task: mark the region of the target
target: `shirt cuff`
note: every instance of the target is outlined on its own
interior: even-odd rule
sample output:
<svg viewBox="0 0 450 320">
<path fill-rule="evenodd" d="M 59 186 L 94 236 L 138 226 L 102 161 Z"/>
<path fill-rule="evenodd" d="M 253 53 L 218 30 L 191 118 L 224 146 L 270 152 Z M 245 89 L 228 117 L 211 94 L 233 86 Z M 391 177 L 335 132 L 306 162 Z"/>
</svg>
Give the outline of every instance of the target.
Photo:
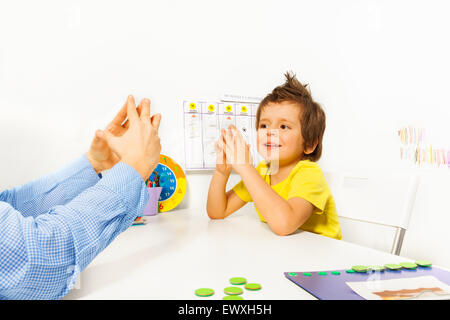
<svg viewBox="0 0 450 320">
<path fill-rule="evenodd" d="M 101 179 L 97 184 L 106 186 L 111 190 L 121 196 L 121 197 L 128 209 L 133 211 L 137 210 L 138 214 L 141 214 L 145 208 L 149 199 L 149 197 L 145 183 L 140 174 L 131 166 L 123 162 L 118 162 L 114 167 L 109 170 L 104 172 Z"/>
<path fill-rule="evenodd" d="M 100 179 L 96 172 L 87 158 L 88 157 L 84 154 L 75 160 L 70 164 L 56 173 L 57 179 L 55 179 L 59 182 L 82 172 L 83 172 L 83 178 L 87 180 L 92 182 L 92 185 L 98 182 Z"/>
</svg>

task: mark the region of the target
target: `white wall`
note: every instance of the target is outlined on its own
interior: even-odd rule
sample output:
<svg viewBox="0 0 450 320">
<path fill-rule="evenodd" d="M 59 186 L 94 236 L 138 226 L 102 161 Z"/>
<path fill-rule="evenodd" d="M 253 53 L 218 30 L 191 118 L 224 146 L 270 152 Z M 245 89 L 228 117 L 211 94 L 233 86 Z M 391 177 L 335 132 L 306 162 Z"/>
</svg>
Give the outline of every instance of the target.
<svg viewBox="0 0 450 320">
<path fill-rule="evenodd" d="M 359 169 L 405 169 L 400 161 L 396 131 L 399 127 L 411 124 L 433 129 L 437 136 L 449 144 L 450 131 L 446 126 L 450 116 L 447 96 L 450 48 L 447 38 L 450 22 L 447 18 L 450 6 L 447 1 L 236 1 L 67 1 L 0 1 L 0 120 L 1 170 L 0 189 L 20 184 L 59 168 L 87 150 L 95 129 L 104 127 L 122 105 L 130 92 L 138 98 L 149 97 L 152 101 L 152 112 L 160 112 L 163 116 L 161 135 L 164 153 L 179 162 L 183 160 L 182 101 L 185 97 L 218 98 L 224 93 L 263 96 L 283 81 L 283 72 L 295 70 L 300 80 L 310 84 L 313 95 L 325 108 L 327 115 L 327 128 L 324 140 L 324 153 L 320 163 L 326 170 Z M 406 168 L 427 176 L 419 192 L 410 232 L 405 239 L 404 254 L 413 258 L 431 259 L 435 263 L 450 267 L 450 256 L 444 245 L 450 240 L 445 226 L 450 222 L 450 210 L 445 203 L 449 182 L 448 170 L 426 171 Z M 210 176 L 206 174 L 188 174 L 189 193 L 182 206 L 203 208 Z"/>
</svg>

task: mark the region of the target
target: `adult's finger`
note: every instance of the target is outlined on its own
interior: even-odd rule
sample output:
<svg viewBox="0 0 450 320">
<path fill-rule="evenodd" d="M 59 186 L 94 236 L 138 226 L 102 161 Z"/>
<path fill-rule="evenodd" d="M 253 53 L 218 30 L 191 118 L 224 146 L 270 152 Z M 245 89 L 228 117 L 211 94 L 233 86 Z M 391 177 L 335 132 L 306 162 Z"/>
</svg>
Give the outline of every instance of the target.
<svg viewBox="0 0 450 320">
<path fill-rule="evenodd" d="M 125 102 L 123 106 L 110 123 L 107 125 L 106 130 L 108 130 L 114 133 L 119 129 L 127 117 L 127 102 Z"/>
<path fill-rule="evenodd" d="M 158 131 L 160 126 L 160 123 L 162 118 L 161 114 L 157 114 L 153 116 L 152 115 L 151 122 L 152 126 L 157 130 L 155 131 Z"/>
<path fill-rule="evenodd" d="M 139 120 L 139 116 L 137 111 L 136 108 L 134 97 L 131 95 L 129 95 L 127 101 L 127 115 L 130 122 L 135 122 Z"/>
<path fill-rule="evenodd" d="M 117 137 L 109 131 L 107 130 L 103 130 L 105 131 L 98 130 L 96 133 L 96 134 L 99 138 L 103 139 L 107 142 L 109 147 L 117 154 L 119 154 L 119 153 L 116 146 Z"/>
<path fill-rule="evenodd" d="M 111 122 L 110 125 L 116 125 L 120 126 L 123 123 L 127 116 L 127 102 L 125 102 L 123 106 Z"/>
<path fill-rule="evenodd" d="M 129 128 L 130 122 L 127 118 L 126 121 L 122 121 L 126 118 L 127 108 L 127 104 L 126 102 L 124 106 L 125 112 L 125 118 L 123 119 L 122 120 L 119 125 L 121 125 L 122 128 L 127 129 Z M 137 111 L 138 115 L 140 115 L 142 110 L 142 106 L 143 100 L 141 100 L 141 101 L 137 107 Z"/>
<path fill-rule="evenodd" d="M 142 109 L 143 105 L 145 99 L 142 99 L 137 107 L 137 111 L 139 116 L 141 116 Z"/>
<path fill-rule="evenodd" d="M 106 142 L 103 137 L 103 133 L 101 130 L 97 130 L 95 133 L 94 138 L 92 142 L 92 146 L 95 148 L 99 148 L 103 147 L 106 143 Z"/>
<path fill-rule="evenodd" d="M 142 100 L 140 104 L 141 106 L 140 119 L 144 121 L 149 121 L 150 119 L 150 100 L 146 98 Z"/>
</svg>

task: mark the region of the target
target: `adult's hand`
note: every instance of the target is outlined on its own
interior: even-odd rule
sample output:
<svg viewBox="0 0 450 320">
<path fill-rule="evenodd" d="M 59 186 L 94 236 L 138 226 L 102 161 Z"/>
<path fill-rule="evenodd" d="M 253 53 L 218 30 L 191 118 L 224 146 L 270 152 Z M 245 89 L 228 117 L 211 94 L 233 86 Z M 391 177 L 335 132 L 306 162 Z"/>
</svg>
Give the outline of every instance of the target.
<svg viewBox="0 0 450 320">
<path fill-rule="evenodd" d="M 86 155 L 92 166 L 97 173 L 107 170 L 114 166 L 118 162 L 120 161 L 120 157 L 112 151 L 104 137 L 101 130 L 97 130 L 93 139 L 89 150 Z M 114 118 L 107 126 L 105 130 L 116 136 L 122 136 L 127 130 L 129 126 L 129 121 L 124 122 L 127 116 L 127 101 Z M 142 109 L 142 100 L 137 109 L 138 114 L 140 114 Z"/>
<path fill-rule="evenodd" d="M 159 162 L 161 148 L 160 139 L 158 135 L 158 131 L 162 115 L 158 114 L 150 118 L 150 100 L 144 99 L 141 103 L 141 109 L 140 116 L 136 108 L 134 97 L 129 96 L 126 104 L 126 114 L 128 118 L 129 125 L 126 126 L 126 130 L 121 136 L 115 135 L 108 130 L 103 131 L 99 133 L 102 138 L 104 137 L 112 151 L 120 158 L 120 161 L 126 163 L 134 168 L 141 176 L 145 181 L 156 167 Z"/>
</svg>

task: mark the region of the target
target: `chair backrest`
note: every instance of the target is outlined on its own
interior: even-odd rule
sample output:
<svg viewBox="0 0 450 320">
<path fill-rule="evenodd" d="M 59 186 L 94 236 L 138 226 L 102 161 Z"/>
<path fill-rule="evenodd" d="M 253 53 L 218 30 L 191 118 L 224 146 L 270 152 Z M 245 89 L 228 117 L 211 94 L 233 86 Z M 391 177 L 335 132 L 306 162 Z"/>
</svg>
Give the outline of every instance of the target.
<svg viewBox="0 0 450 320">
<path fill-rule="evenodd" d="M 409 222 L 418 186 L 418 176 L 410 173 L 365 173 L 347 172 L 341 173 L 329 172 L 325 172 L 325 177 L 335 200 L 338 216 L 343 218 L 361 222 L 396 228 L 396 234 L 392 243 L 391 253 L 399 254 L 404 233 L 408 227 Z M 343 240 L 357 243 L 362 241 L 356 238 L 361 236 L 361 231 L 343 230 Z"/>
</svg>

